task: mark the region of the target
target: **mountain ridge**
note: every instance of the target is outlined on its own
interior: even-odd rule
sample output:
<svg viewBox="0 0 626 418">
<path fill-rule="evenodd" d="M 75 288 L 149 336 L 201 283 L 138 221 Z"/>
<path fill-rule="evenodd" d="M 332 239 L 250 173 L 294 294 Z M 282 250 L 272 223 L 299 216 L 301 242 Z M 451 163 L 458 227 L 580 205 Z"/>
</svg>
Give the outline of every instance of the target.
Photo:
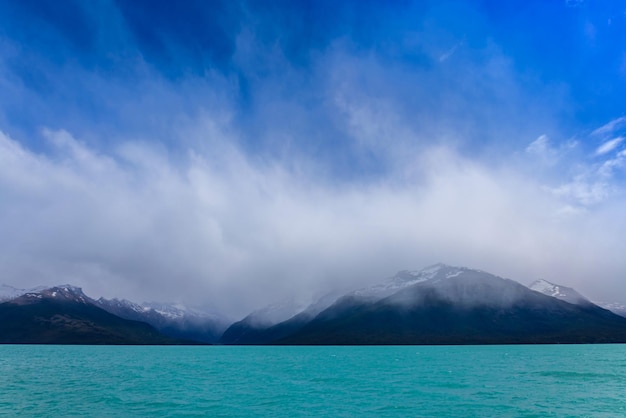
<svg viewBox="0 0 626 418">
<path fill-rule="evenodd" d="M 143 322 L 127 320 L 110 313 L 96 306 L 93 300 L 87 297 L 80 288 L 68 285 L 60 285 L 36 291 L 32 290 L 0 304 L 0 343 L 11 344 L 69 344 L 144 345 L 165 345 L 189 343 L 188 341 L 171 338 L 160 333 L 151 326 Z"/>
<path fill-rule="evenodd" d="M 626 342 L 626 320 L 592 303 L 576 305 L 530 289 L 520 283 L 479 270 L 437 264 L 418 271 L 401 271 L 383 283 L 350 292 L 339 298 L 330 306 L 311 319 L 299 314 L 288 320 L 265 329 L 258 329 L 244 339 L 229 341 L 227 337 L 233 331 L 230 327 L 221 339 L 220 343 L 269 344 L 453 344 L 561 343 L 604 342 Z"/>
<path fill-rule="evenodd" d="M 54 335 L 67 343 L 126 344 L 167 344 L 185 342 L 215 343 L 231 345 L 261 344 L 487 344 L 621 342 L 626 342 L 626 319 L 592 302 L 572 288 L 540 279 L 526 286 L 481 270 L 438 263 L 419 270 L 402 270 L 380 283 L 341 294 L 332 292 L 308 305 L 276 304 L 254 312 L 239 321 L 231 322 L 217 315 L 172 304 L 150 303 L 140 304 L 123 299 L 92 299 L 85 295 L 81 288 L 67 284 L 26 290 L 3 285 L 0 289 L 0 314 L 3 324 L 0 328 L 0 342 L 20 342 L 6 336 L 11 332 L 21 336 L 23 342 L 54 343 Z M 28 336 L 12 325 L 16 321 L 36 334 Z"/>
</svg>

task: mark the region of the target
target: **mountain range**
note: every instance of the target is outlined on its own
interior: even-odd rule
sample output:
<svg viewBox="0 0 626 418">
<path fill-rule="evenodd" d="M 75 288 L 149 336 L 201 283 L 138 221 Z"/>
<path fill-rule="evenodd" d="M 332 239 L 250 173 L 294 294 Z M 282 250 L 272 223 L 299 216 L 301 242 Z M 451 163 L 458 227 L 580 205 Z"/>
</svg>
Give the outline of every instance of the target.
<svg viewBox="0 0 626 418">
<path fill-rule="evenodd" d="M 96 305 L 109 312 L 125 319 L 146 322 L 162 333 L 170 337 L 210 344 L 214 343 L 218 340 L 230 323 L 226 318 L 216 314 L 189 308 L 181 305 L 158 303 L 154 302 L 139 304 L 125 300 L 100 298 L 95 301 Z"/>
<path fill-rule="evenodd" d="M 183 343 L 183 341 L 165 336 L 151 326 L 144 322 L 127 320 L 99 308 L 76 287 L 66 285 L 19 294 L 0 305 L 0 343 L 39 344 L 172 344 Z"/>
<path fill-rule="evenodd" d="M 41 287 L 28 290 L 2 285 L 0 292 L 0 343 L 47 343 L 70 344 L 155 344 L 212 343 L 216 341 L 228 325 L 227 320 L 216 315 L 195 310 L 186 309 L 181 306 L 151 303 L 141 305 L 125 300 L 113 299 L 109 300 L 102 298 L 95 300 L 86 296 L 80 288 L 70 285 L 62 285 L 49 288 Z"/>
<path fill-rule="evenodd" d="M 171 344 L 184 343 L 326 345 L 381 344 L 506 344 L 529 343 L 603 343 L 626 342 L 626 318 L 595 304 L 573 289 L 539 279 L 528 286 L 478 270 L 437 264 L 418 271 L 402 271 L 382 283 L 343 294 L 328 294 L 310 305 L 297 307 L 292 304 L 272 305 L 252 313 L 241 320 L 231 324 L 221 316 L 176 305 L 149 303 L 140 304 L 118 299 L 90 299 L 78 288 L 69 285 L 23 290 L 0 286 L 0 343 L 138 344 Z M 619 313 L 621 305 L 613 304 L 613 308 Z"/>
<path fill-rule="evenodd" d="M 219 342 L 225 344 L 475 344 L 556 343 L 626 342 L 626 319 L 592 303 L 571 289 L 560 287 L 559 294 L 548 294 L 554 289 L 536 284 L 534 290 L 518 283 L 478 270 L 438 264 L 417 272 L 403 271 L 383 283 L 343 295 L 318 312 L 306 310 L 286 320 L 267 327 L 258 326 L 247 318 L 232 325 L 225 332 Z"/>
</svg>

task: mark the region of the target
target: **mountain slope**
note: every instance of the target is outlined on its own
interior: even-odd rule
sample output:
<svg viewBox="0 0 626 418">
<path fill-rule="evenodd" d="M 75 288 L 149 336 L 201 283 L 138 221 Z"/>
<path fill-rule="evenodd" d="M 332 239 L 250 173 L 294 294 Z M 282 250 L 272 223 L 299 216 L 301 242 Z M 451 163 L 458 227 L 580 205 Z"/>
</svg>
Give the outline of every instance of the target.
<svg viewBox="0 0 626 418">
<path fill-rule="evenodd" d="M 612 302 L 595 302 L 597 305 L 614 313 L 620 316 L 625 317 L 626 317 L 626 305 L 622 303 Z"/>
<path fill-rule="evenodd" d="M 576 305 L 596 305 L 612 312 L 622 317 L 626 317 L 626 304 L 615 302 L 592 302 L 575 290 L 565 286 L 552 283 L 546 280 L 541 279 L 535 281 L 528 286 L 530 289 Z"/>
<path fill-rule="evenodd" d="M 295 332 L 338 299 L 339 295 L 335 293 L 329 293 L 307 306 L 303 306 L 293 301 L 286 301 L 282 303 L 270 305 L 247 316 L 243 319 L 232 324 L 225 330 L 218 342 L 222 344 L 264 344 L 287 336 Z"/>
<path fill-rule="evenodd" d="M 204 312 L 188 309 L 178 306 L 153 303 L 140 305 L 126 300 L 100 298 L 95 302 L 98 306 L 111 313 L 126 319 L 146 322 L 162 333 L 171 337 L 207 343 L 213 343 L 217 341 L 227 327 L 228 321 L 224 318 Z"/>
<path fill-rule="evenodd" d="M 35 344 L 170 344 L 181 343 L 181 341 L 165 336 L 146 323 L 123 319 L 96 306 L 91 299 L 84 295 L 81 289 L 67 285 L 34 292 L 28 292 L 7 302 L 0 303 L 0 343 Z"/>
<path fill-rule="evenodd" d="M 258 344 L 266 344 L 289 336 L 296 332 L 312 320 L 314 316 L 307 312 L 301 312 L 287 320 L 273 325 L 264 325 L 253 322 L 246 318 L 231 325 L 223 334 L 219 340 L 220 344 L 235 344 L 239 345 Z"/>
</svg>

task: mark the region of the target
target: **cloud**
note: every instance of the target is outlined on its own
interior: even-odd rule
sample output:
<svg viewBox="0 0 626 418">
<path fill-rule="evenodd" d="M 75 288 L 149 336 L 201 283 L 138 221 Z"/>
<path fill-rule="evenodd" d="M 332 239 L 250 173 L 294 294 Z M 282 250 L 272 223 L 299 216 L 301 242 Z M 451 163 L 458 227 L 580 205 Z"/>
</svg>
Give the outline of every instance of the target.
<svg viewBox="0 0 626 418">
<path fill-rule="evenodd" d="M 626 160 L 626 150 L 621 150 L 623 151 L 618 152 L 614 157 L 606 160 L 602 163 L 597 173 L 604 178 L 611 179 L 614 175 L 616 170 L 624 168 Z"/>
<path fill-rule="evenodd" d="M 554 188 L 551 190 L 558 196 L 574 202 L 578 205 L 582 205 L 584 207 L 602 202 L 610 195 L 610 187 L 606 181 L 597 181 L 582 175 L 575 178 L 571 181 Z M 577 207 L 581 210 L 581 206 Z"/>
<path fill-rule="evenodd" d="M 581 140 L 569 140 L 560 144 L 553 144 L 547 135 L 541 135 L 526 147 L 525 153 L 534 160 L 534 163 L 529 162 L 528 166 L 537 168 L 542 175 L 536 177 L 552 183 L 544 187 L 568 203 L 564 207 L 564 213 L 586 211 L 591 206 L 597 205 L 607 201 L 620 194 L 621 188 L 615 178 L 623 166 L 624 152 L 620 151 L 609 158 L 608 154 L 616 150 L 625 139 L 621 136 L 604 141 L 593 153 L 594 159 L 590 159 L 588 154 L 582 153 Z M 592 140 L 599 136 L 605 137 L 618 129 L 621 123 L 620 119 L 615 119 L 592 132 L 590 137 L 584 139 Z M 548 171 L 540 169 L 548 167 Z"/>
<path fill-rule="evenodd" d="M 616 118 L 612 120 L 604 125 L 596 129 L 592 133 L 592 135 L 599 136 L 610 134 L 623 127 L 626 126 L 626 116 L 621 116 L 623 117 Z"/>
<path fill-rule="evenodd" d="M 439 62 L 444 62 L 448 60 L 457 50 L 457 49 L 463 45 L 463 41 L 461 41 L 452 46 L 452 47 L 445 52 L 439 56 Z"/>
<path fill-rule="evenodd" d="M 551 164 L 555 162 L 557 157 L 558 151 L 551 146 L 547 135 L 540 135 L 537 139 L 530 143 L 526 149 L 527 153 L 534 155 L 538 157 L 542 160 L 546 162 Z"/>
<path fill-rule="evenodd" d="M 620 136 L 612 139 L 605 142 L 600 146 L 596 149 L 596 155 L 601 155 L 606 154 L 612 151 L 616 148 L 622 143 L 625 138 Z"/>
<path fill-rule="evenodd" d="M 190 151 L 182 164 L 173 163 L 169 155 L 145 143 L 125 143 L 112 153 L 97 152 L 63 131 L 44 132 L 55 151 L 49 155 L 37 154 L 3 134 L 0 138 L 0 228 L 4 231 L 0 245 L 2 278 L 19 287 L 73 281 L 91 294 L 142 299 L 175 300 L 204 305 L 237 317 L 283 297 L 307 298 L 337 288 L 359 287 L 382 279 L 402 268 L 417 268 L 436 261 L 478 267 L 524 281 L 551 272 L 556 280 L 565 271 L 581 282 L 589 271 L 589 261 L 606 264 L 616 251 L 593 252 L 594 245 L 606 243 L 603 236 L 581 242 L 589 227 L 608 221 L 592 213 L 562 215 L 562 203 L 529 179 L 468 160 L 447 147 L 435 147 L 414 156 L 414 163 L 422 168 L 411 175 L 360 185 L 331 185 L 277 164 L 254 163 L 226 140 L 218 160 Z M 611 229 L 610 238 L 626 231 L 620 227 Z M 586 263 L 574 262 L 583 253 Z"/>
<path fill-rule="evenodd" d="M 546 134 L 541 135 L 527 146 L 525 150 L 526 154 L 539 161 L 542 165 L 549 166 L 555 166 L 563 162 L 568 153 L 569 153 L 579 146 L 577 141 L 572 140 L 556 145 L 555 146 Z"/>
<path fill-rule="evenodd" d="M 295 4 L 282 8 L 257 8 L 253 3 L 221 4 L 218 15 L 199 3 L 171 13 L 159 7 L 144 11 L 136 2 L 101 2 L 96 12 L 82 8 L 83 23 L 72 32 L 71 21 L 61 16 L 49 25 L 9 28 L 0 43 L 0 83 L 6 92 L 0 101 L 0 227 L 0 274 L 5 282 L 20 286 L 74 282 L 91 294 L 200 304 L 237 316 L 284 297 L 306 298 L 332 289 L 364 286 L 406 268 L 418 268 L 438 261 L 480 268 L 525 282 L 540 276 L 608 296 L 624 289 L 619 281 L 626 269 L 618 250 L 626 227 L 620 222 L 623 203 L 619 178 L 625 158 L 619 144 L 609 142 L 622 136 L 625 117 L 616 118 L 585 137 L 586 123 L 571 120 L 572 88 L 522 70 L 525 56 L 514 55 L 485 13 L 471 3 L 394 5 L 381 16 L 377 7 L 345 2 L 329 13 L 321 3 L 310 8 Z M 83 30 L 89 30 L 89 39 L 76 43 Z M 587 278 L 602 277 L 602 287 Z"/>
</svg>

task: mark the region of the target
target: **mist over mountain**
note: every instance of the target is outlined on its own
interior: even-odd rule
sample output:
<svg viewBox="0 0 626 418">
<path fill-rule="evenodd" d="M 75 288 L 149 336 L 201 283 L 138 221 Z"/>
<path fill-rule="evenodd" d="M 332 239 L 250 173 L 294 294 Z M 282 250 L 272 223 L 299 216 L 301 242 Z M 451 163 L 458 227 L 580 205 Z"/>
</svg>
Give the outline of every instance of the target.
<svg viewBox="0 0 626 418">
<path fill-rule="evenodd" d="M 552 295 L 546 295 L 515 282 L 479 270 L 438 264 L 415 272 L 403 271 L 383 283 L 348 293 L 314 316 L 305 311 L 284 322 L 267 327 L 246 328 L 246 320 L 232 325 L 224 334 L 220 342 L 228 344 L 492 344 L 539 343 L 626 342 L 626 321 L 621 317 L 590 302 L 572 289 L 559 287 L 560 291 Z M 569 298 L 570 302 L 555 297 Z"/>
<path fill-rule="evenodd" d="M 136 303 L 122 299 L 88 298 L 79 287 L 67 285 L 27 290 L 2 286 L 0 294 L 0 342 L 14 343 L 123 344 L 169 344 L 186 342 L 232 344 L 338 344 L 343 345 L 366 344 L 508 344 L 531 343 L 601 343 L 626 342 L 626 319 L 592 302 L 572 288 L 542 280 L 535 281 L 528 286 L 480 270 L 436 264 L 417 271 L 401 271 L 381 283 L 343 293 L 330 293 L 307 304 L 291 300 L 270 305 L 234 322 L 218 314 L 187 308 L 181 305 L 158 303 Z M 612 304 L 614 309 L 622 305 Z"/>
<path fill-rule="evenodd" d="M 614 313 L 623 317 L 626 317 L 626 304 L 617 302 L 597 302 L 596 304 L 601 307 L 605 309 L 609 310 Z"/>
<path fill-rule="evenodd" d="M 230 325 L 219 339 L 219 343 L 226 344 L 265 344 L 283 338 L 291 334 L 306 324 L 338 299 L 341 295 L 334 293 L 326 295 L 310 305 L 298 309 L 292 304 L 275 304 L 254 312 L 242 319 Z"/>
<path fill-rule="evenodd" d="M 96 305 L 109 312 L 123 318 L 148 323 L 160 332 L 171 337 L 206 343 L 213 343 L 217 341 L 231 321 L 222 316 L 180 306 L 158 303 L 149 303 L 139 304 L 125 300 L 100 298 L 95 301 Z"/>
</svg>

